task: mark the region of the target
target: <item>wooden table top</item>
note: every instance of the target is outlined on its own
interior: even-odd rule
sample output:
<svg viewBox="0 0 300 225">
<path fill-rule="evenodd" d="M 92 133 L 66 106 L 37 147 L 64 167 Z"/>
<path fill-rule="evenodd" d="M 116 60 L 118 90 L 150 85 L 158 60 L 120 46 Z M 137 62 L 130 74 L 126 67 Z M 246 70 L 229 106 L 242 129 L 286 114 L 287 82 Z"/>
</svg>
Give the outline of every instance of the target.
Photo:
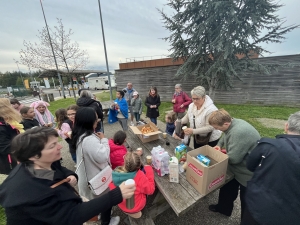
<svg viewBox="0 0 300 225">
<path fill-rule="evenodd" d="M 172 208 L 177 215 L 178 216 L 182 215 L 194 206 L 203 196 L 186 180 L 186 176 L 184 171 L 184 173 L 179 174 L 179 183 L 173 183 L 169 182 L 169 177 L 168 175 L 161 177 L 155 173 L 155 181 L 158 188 Z M 151 155 L 152 148 L 160 145 L 162 147 L 168 152 L 170 156 L 174 156 L 174 151 L 177 146 L 181 144 L 181 142 L 168 135 L 166 139 L 163 138 L 162 134 L 159 135 L 159 139 L 157 140 L 146 143 L 142 143 L 138 136 L 131 131 L 130 127 L 127 133 L 127 137 L 126 141 L 129 145 L 132 150 L 136 150 L 139 146 L 143 148 L 143 154 L 142 159 L 143 163 L 145 163 L 147 155 Z M 226 178 L 227 182 L 232 179 L 232 175 L 227 174 Z M 167 140 L 171 145 L 166 145 Z"/>
</svg>

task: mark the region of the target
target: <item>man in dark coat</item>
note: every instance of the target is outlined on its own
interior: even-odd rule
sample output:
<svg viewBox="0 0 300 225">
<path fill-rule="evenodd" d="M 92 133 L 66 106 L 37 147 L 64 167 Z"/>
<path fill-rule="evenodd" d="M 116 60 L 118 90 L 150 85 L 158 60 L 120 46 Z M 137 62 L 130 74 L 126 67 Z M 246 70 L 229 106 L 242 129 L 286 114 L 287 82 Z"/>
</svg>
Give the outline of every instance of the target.
<svg viewBox="0 0 300 225">
<path fill-rule="evenodd" d="M 247 168 L 255 173 L 249 182 L 248 180 L 248 185 L 245 199 L 246 201 L 246 208 L 242 220 L 242 225 L 253 225 L 262 224 L 266 225 L 287 224 L 299 224 L 300 218 L 300 158 L 300 111 L 290 116 L 285 126 L 285 130 L 286 134 L 277 135 L 276 139 L 266 138 L 262 138 L 258 143 L 257 147 L 252 151 L 247 160 Z"/>
<path fill-rule="evenodd" d="M 77 101 L 77 105 L 80 107 L 90 107 L 94 109 L 96 111 L 99 121 L 96 128 L 96 131 L 99 132 L 99 131 L 104 132 L 103 125 L 103 113 L 102 106 L 100 102 L 93 99 L 93 96 L 91 92 L 87 90 L 82 90 L 81 93 L 80 97 Z"/>
</svg>

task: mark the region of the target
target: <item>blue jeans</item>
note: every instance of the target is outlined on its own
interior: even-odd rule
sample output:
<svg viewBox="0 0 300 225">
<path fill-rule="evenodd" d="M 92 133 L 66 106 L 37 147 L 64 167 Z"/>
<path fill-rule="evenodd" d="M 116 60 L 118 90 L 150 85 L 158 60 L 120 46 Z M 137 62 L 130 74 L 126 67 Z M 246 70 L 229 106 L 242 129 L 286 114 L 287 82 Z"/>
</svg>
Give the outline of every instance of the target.
<svg viewBox="0 0 300 225">
<path fill-rule="evenodd" d="M 157 124 L 157 118 L 150 118 L 150 121 L 154 123 L 156 126 Z"/>
<path fill-rule="evenodd" d="M 140 114 L 138 112 L 134 112 L 134 115 L 137 123 L 140 119 Z"/>
</svg>

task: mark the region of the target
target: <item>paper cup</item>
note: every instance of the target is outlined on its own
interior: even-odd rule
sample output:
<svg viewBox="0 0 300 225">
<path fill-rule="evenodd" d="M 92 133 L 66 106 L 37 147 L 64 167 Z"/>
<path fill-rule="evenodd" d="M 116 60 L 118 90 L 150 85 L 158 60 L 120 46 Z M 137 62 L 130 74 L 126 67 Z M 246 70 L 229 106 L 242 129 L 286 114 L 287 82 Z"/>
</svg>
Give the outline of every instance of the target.
<svg viewBox="0 0 300 225">
<path fill-rule="evenodd" d="M 152 156 L 148 155 L 146 158 L 146 161 L 148 165 L 151 165 L 152 163 Z"/>
<path fill-rule="evenodd" d="M 187 129 L 187 126 L 183 126 L 182 129 L 183 130 Z"/>
<path fill-rule="evenodd" d="M 163 138 L 166 138 L 167 137 L 167 133 L 163 133 Z"/>
</svg>

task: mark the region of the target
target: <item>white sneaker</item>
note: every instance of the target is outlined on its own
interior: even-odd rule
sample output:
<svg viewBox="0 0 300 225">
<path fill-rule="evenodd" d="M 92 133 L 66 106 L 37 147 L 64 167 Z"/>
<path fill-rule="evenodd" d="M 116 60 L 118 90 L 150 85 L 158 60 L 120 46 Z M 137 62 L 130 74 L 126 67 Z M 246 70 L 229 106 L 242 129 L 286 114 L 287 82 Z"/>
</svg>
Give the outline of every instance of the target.
<svg viewBox="0 0 300 225">
<path fill-rule="evenodd" d="M 120 217 L 118 216 L 114 217 L 111 217 L 111 219 L 109 225 L 118 225 L 120 221 Z"/>
<path fill-rule="evenodd" d="M 131 126 L 134 126 L 134 122 L 132 120 L 131 122 Z"/>
</svg>

